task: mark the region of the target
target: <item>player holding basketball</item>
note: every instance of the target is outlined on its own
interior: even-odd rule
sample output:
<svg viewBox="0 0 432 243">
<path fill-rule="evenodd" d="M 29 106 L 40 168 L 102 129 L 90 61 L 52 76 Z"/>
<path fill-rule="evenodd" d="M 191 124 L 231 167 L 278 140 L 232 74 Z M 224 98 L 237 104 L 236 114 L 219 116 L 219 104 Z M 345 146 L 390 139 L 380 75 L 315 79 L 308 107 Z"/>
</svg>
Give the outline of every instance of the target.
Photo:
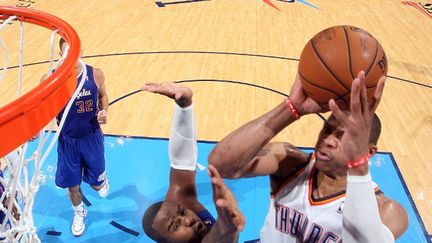
<svg viewBox="0 0 432 243">
<path fill-rule="evenodd" d="M 209 166 L 209 172 L 212 181 L 213 193 L 213 198 L 218 214 L 217 222 L 198 200 L 195 181 L 197 152 L 192 100 L 192 91 L 188 88 L 172 83 L 164 84 L 147 84 L 141 89 L 166 96 L 175 100 L 175 106 L 173 118 L 173 125 L 169 141 L 170 176 L 169 187 L 164 200 L 153 204 L 146 210 L 143 219 L 143 229 L 148 236 L 158 242 L 221 242 L 226 243 L 238 241 L 239 232 L 244 228 L 245 218 L 239 210 L 235 199 L 231 191 L 227 188 L 215 167 Z"/>
<path fill-rule="evenodd" d="M 364 72 L 360 72 L 352 84 L 350 112 L 341 110 L 332 99 L 328 104 L 332 113 L 319 134 L 314 154 L 306 154 L 289 143 L 275 142 L 268 142 L 283 129 L 304 115 L 328 111 L 328 107 L 322 107 L 305 94 L 298 78 L 292 88 L 289 98 L 269 112 L 237 129 L 219 142 L 209 156 L 209 163 L 215 166 L 224 178 L 252 177 L 266 175 L 270 175 L 271 194 L 269 211 L 260 233 L 261 242 L 355 242 L 393 242 L 406 230 L 408 223 L 407 214 L 401 205 L 383 195 L 372 181 L 369 173 L 368 160 L 377 150 L 377 142 L 380 132 L 380 121 L 374 113 L 381 98 L 386 77 L 381 78 L 371 103 L 367 103 Z"/>
<path fill-rule="evenodd" d="M 107 123 L 108 98 L 105 86 L 105 78 L 102 70 L 93 67 L 89 65 L 85 65 L 87 76 L 84 84 L 78 95 L 74 101 L 70 109 L 58 140 L 58 158 L 56 176 L 55 181 L 57 186 L 64 188 L 68 188 L 68 194 L 73 206 L 74 212 L 74 218 L 71 228 L 73 236 L 79 236 L 83 234 L 85 227 L 84 218 L 87 214 L 87 209 L 83 206 L 82 195 L 80 185 L 82 181 L 88 183 L 93 189 L 97 190 L 100 196 L 104 198 L 108 195 L 109 189 L 109 183 L 106 175 L 103 136 L 100 125 Z M 65 52 L 67 45 L 64 39 L 60 39 L 60 57 Z M 83 74 L 83 69 L 81 65 L 77 64 L 78 82 Z M 62 110 L 57 117 L 59 123 L 63 114 Z M 45 74 L 42 80 L 47 79 Z"/>
</svg>

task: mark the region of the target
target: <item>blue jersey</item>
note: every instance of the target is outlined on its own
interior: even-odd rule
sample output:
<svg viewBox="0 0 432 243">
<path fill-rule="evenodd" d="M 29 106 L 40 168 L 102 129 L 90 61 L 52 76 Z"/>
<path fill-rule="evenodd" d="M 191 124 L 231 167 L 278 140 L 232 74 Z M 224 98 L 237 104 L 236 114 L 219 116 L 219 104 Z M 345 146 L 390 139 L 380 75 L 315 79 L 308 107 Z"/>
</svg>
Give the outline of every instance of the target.
<svg viewBox="0 0 432 243">
<path fill-rule="evenodd" d="M 85 136 L 92 133 L 100 127 L 97 118 L 98 88 L 95 82 L 93 74 L 93 69 L 90 65 L 86 65 L 87 76 L 85 79 L 84 84 L 82 88 L 73 103 L 70 109 L 63 127 L 61 133 L 62 136 L 65 136 L 77 138 Z M 64 108 L 57 117 L 57 120 L 60 121 L 64 111 Z M 78 86 L 81 79 L 82 73 L 78 76 Z"/>
<path fill-rule="evenodd" d="M 197 213 L 198 216 L 208 228 L 210 228 L 215 224 L 216 220 L 207 209 L 206 209 L 202 211 Z"/>
</svg>

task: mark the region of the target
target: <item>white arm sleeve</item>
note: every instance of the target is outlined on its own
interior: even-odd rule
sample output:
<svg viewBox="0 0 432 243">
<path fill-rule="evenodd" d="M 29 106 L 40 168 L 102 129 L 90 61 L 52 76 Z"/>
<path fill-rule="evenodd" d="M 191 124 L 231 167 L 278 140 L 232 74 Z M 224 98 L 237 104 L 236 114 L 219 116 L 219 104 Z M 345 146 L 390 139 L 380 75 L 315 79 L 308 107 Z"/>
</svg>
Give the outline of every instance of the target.
<svg viewBox="0 0 432 243">
<path fill-rule="evenodd" d="M 197 144 L 195 132 L 195 126 L 193 110 L 193 104 L 188 107 L 183 108 L 179 106 L 175 103 L 172 128 L 171 133 L 169 140 L 169 156 L 171 167 L 175 169 L 184 170 L 195 171 L 196 167 L 197 159 Z"/>
<path fill-rule="evenodd" d="M 392 232 L 383 224 L 382 224 L 378 208 L 377 200 L 375 195 L 370 172 L 366 175 L 362 176 L 354 176 L 348 175 L 347 181 L 348 183 L 346 193 L 346 198 L 344 206 L 342 236 L 344 243 L 369 243 L 376 242 L 389 243 L 395 241 Z"/>
</svg>

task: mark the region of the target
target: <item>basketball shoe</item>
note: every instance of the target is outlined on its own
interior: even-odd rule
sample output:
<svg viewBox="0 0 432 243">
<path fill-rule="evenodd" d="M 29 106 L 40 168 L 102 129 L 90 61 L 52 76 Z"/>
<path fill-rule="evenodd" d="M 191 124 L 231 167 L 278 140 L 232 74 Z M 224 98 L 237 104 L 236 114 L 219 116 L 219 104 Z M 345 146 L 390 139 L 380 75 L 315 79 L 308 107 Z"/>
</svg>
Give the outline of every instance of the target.
<svg viewBox="0 0 432 243">
<path fill-rule="evenodd" d="M 104 198 L 108 196 L 110 187 L 108 179 L 106 178 L 102 187 L 98 192 L 98 193 L 100 196 L 100 197 Z"/>
<path fill-rule="evenodd" d="M 74 212 L 74 216 L 73 223 L 71 229 L 73 235 L 77 237 L 82 235 L 85 229 L 85 226 L 84 219 L 87 215 L 87 209 L 85 209 L 84 206 L 82 211 L 79 211 L 75 210 Z"/>
</svg>

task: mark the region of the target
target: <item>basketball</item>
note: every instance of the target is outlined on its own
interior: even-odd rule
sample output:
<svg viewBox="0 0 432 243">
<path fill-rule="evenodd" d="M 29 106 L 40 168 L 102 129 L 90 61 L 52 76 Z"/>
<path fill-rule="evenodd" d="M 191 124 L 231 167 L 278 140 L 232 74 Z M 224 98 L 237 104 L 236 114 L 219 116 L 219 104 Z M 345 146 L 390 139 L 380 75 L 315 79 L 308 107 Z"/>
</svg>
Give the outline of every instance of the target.
<svg viewBox="0 0 432 243">
<path fill-rule="evenodd" d="M 324 30 L 315 35 L 306 45 L 301 54 L 299 65 L 299 76 L 305 93 L 318 103 L 322 105 L 327 104 L 330 99 L 337 101 L 341 100 L 348 106 L 350 102 L 351 83 L 362 69 L 365 73 L 365 77 L 368 97 L 369 102 L 372 98 L 379 79 L 383 75 L 387 75 L 387 61 L 385 53 L 379 42 L 368 32 L 358 27 L 342 25 L 344 26 L 335 26 Z"/>
</svg>

